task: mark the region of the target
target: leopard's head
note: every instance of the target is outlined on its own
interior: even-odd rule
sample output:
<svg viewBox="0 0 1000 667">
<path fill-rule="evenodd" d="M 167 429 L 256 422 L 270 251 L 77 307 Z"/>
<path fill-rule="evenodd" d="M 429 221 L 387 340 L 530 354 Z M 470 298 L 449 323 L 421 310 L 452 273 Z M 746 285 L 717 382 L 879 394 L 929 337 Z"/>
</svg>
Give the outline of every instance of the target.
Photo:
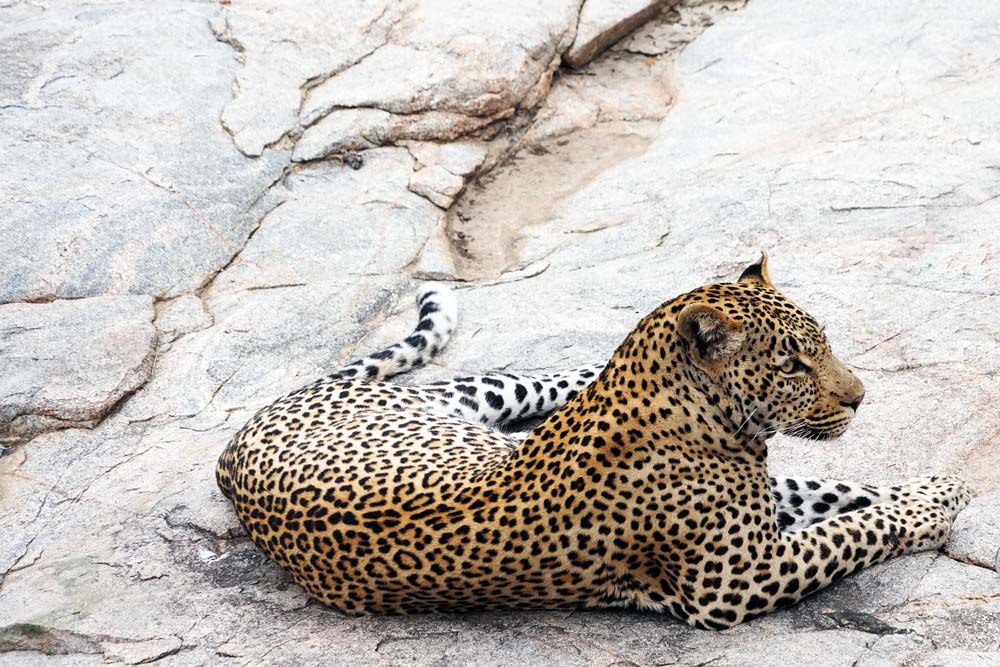
<svg viewBox="0 0 1000 667">
<path fill-rule="evenodd" d="M 821 327 L 816 320 L 776 290 L 768 276 L 766 255 L 744 271 L 737 282 L 705 287 L 686 295 L 676 314 L 678 331 L 687 343 L 686 354 L 689 360 L 719 393 L 728 397 L 741 432 L 764 438 L 778 432 L 814 439 L 834 438 L 844 434 L 864 398 L 864 385 L 833 353 Z"/>
</svg>

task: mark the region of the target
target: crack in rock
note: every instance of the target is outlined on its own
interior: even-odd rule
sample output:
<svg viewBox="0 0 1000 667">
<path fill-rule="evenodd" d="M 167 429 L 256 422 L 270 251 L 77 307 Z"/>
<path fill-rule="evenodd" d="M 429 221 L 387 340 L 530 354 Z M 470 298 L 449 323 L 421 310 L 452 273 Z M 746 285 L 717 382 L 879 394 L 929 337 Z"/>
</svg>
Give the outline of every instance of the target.
<svg viewBox="0 0 1000 667">
<path fill-rule="evenodd" d="M 823 614 L 834 621 L 838 627 L 881 636 L 893 634 L 911 634 L 912 630 L 895 627 L 870 614 L 852 610 L 841 610 Z"/>
<path fill-rule="evenodd" d="M 645 152 L 663 119 L 669 114 L 676 96 L 675 61 L 682 50 L 708 28 L 718 14 L 728 12 L 746 3 L 738 2 L 700 4 L 686 1 L 674 8 L 664 9 L 631 38 L 612 48 L 581 71 L 563 71 L 546 97 L 529 116 L 508 122 L 512 126 L 491 143 L 492 157 L 451 206 L 446 217 L 446 235 L 454 267 L 453 271 L 424 272 L 420 275 L 445 275 L 454 280 L 495 279 L 513 267 L 539 260 L 566 241 L 549 237 L 606 233 L 605 243 L 642 220 L 628 211 L 649 203 L 645 198 L 631 198 L 627 205 L 594 210 L 590 224 L 569 210 L 565 216 L 577 223 L 560 228 L 561 201 L 572 196 L 606 171 Z M 634 55 L 622 47 L 645 32 L 655 36 L 662 47 L 657 58 Z M 669 228 L 643 246 L 642 252 L 655 252 L 663 246 L 670 234 Z M 532 190 L 537 195 L 528 201 L 517 193 Z M 535 236 L 542 238 L 543 248 L 533 249 Z M 627 257 L 639 256 L 638 250 L 633 248 Z M 434 247 L 437 256 L 446 255 Z"/>
<path fill-rule="evenodd" d="M 42 304 L 10 304 L 0 307 L 0 338 L 6 346 L 0 362 L 0 444 L 21 444 L 44 433 L 64 428 L 94 428 L 116 412 L 149 381 L 156 358 L 157 334 L 154 324 L 153 300 L 148 297 L 95 297 L 77 300 L 60 300 Z M 51 382 L 52 377 L 62 378 L 61 382 Z"/>
<path fill-rule="evenodd" d="M 994 555 L 993 563 L 982 561 L 970 556 L 962 556 L 949 552 L 946 548 L 943 552 L 945 556 L 954 561 L 967 565 L 988 570 L 997 573 L 1000 569 L 1000 549 L 998 549 Z"/>
<path fill-rule="evenodd" d="M 144 638 L 137 639 L 101 634 L 90 634 L 29 623 L 18 623 L 0 627 L 0 654 L 21 651 L 41 653 L 48 656 L 57 655 L 101 655 L 108 659 L 117 660 L 132 665 L 149 664 L 178 653 L 186 648 L 181 639 L 175 636 Z"/>
<path fill-rule="evenodd" d="M 569 67 L 578 68 L 589 62 L 599 53 L 638 28 L 658 12 L 665 3 L 661 0 L 628 0 L 624 2 L 609 0 L 587 0 L 581 7 L 574 41 L 563 55 L 563 59 Z"/>
<path fill-rule="evenodd" d="M 204 283 L 196 290 L 195 295 L 207 304 L 205 296 L 211 289 L 216 279 L 239 260 L 241 254 L 251 242 L 264 223 L 267 217 L 273 213 L 286 202 L 282 199 L 265 210 L 257 219 L 241 246 L 233 252 L 227 262 L 207 277 Z M 255 201 L 261 201 L 270 189 L 282 182 L 290 171 L 286 170 L 285 174 L 270 185 Z"/>
</svg>

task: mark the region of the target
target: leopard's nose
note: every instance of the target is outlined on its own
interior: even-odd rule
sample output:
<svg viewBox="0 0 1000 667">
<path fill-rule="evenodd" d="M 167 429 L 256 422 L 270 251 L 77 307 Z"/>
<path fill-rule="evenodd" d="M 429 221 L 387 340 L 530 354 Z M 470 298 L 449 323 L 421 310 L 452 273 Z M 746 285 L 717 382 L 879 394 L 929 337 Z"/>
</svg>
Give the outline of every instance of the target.
<svg viewBox="0 0 1000 667">
<path fill-rule="evenodd" d="M 846 401 L 842 401 L 841 404 L 842 406 L 851 408 L 856 412 L 859 408 L 863 400 L 865 395 L 863 391 L 851 399 Z"/>
<path fill-rule="evenodd" d="M 841 406 L 852 408 L 856 413 L 865 396 L 865 388 L 863 383 L 850 370 L 843 366 L 842 367 L 846 377 L 842 379 L 843 384 L 841 385 L 839 394 Z"/>
</svg>

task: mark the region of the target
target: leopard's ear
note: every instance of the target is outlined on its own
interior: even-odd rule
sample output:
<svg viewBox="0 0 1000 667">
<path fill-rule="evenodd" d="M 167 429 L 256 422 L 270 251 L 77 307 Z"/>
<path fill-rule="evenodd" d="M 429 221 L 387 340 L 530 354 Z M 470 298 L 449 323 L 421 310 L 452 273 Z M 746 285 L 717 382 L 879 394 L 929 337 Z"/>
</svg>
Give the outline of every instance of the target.
<svg viewBox="0 0 1000 667">
<path fill-rule="evenodd" d="M 680 334 L 689 344 L 690 353 L 693 361 L 704 370 L 712 373 L 720 367 L 722 362 L 738 351 L 743 344 L 744 336 L 740 322 L 734 320 L 719 310 L 709 305 L 696 303 L 684 307 L 679 314 L 677 322 Z"/>
<path fill-rule="evenodd" d="M 774 288 L 768 272 L 768 258 L 766 252 L 762 252 L 761 258 L 758 262 L 747 267 L 739 277 L 738 282 L 754 282 L 766 287 Z"/>
</svg>

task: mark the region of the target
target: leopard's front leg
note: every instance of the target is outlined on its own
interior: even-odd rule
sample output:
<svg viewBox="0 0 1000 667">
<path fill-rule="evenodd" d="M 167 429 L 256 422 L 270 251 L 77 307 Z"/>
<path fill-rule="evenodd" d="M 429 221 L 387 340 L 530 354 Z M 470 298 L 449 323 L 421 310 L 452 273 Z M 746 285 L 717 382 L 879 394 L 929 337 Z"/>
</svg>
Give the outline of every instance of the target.
<svg viewBox="0 0 1000 667">
<path fill-rule="evenodd" d="M 775 505 L 775 515 L 779 531 L 799 530 L 837 515 L 883 503 L 889 503 L 910 499 L 924 499 L 944 505 L 953 517 L 966 505 L 971 496 L 965 484 L 959 478 L 948 476 L 929 476 L 916 478 L 896 486 L 878 486 L 851 481 L 794 477 L 770 477 L 770 486 Z"/>
<path fill-rule="evenodd" d="M 790 605 L 848 575 L 895 556 L 938 548 L 947 540 L 952 521 L 952 513 L 942 505 L 922 498 L 878 505 L 842 514 L 802 530 L 780 533 L 768 526 L 759 531 L 742 531 L 730 537 L 728 544 L 689 564 L 683 573 L 680 599 L 670 606 L 674 613 L 699 628 L 723 629 Z M 720 536 L 729 532 L 721 529 Z"/>
</svg>

